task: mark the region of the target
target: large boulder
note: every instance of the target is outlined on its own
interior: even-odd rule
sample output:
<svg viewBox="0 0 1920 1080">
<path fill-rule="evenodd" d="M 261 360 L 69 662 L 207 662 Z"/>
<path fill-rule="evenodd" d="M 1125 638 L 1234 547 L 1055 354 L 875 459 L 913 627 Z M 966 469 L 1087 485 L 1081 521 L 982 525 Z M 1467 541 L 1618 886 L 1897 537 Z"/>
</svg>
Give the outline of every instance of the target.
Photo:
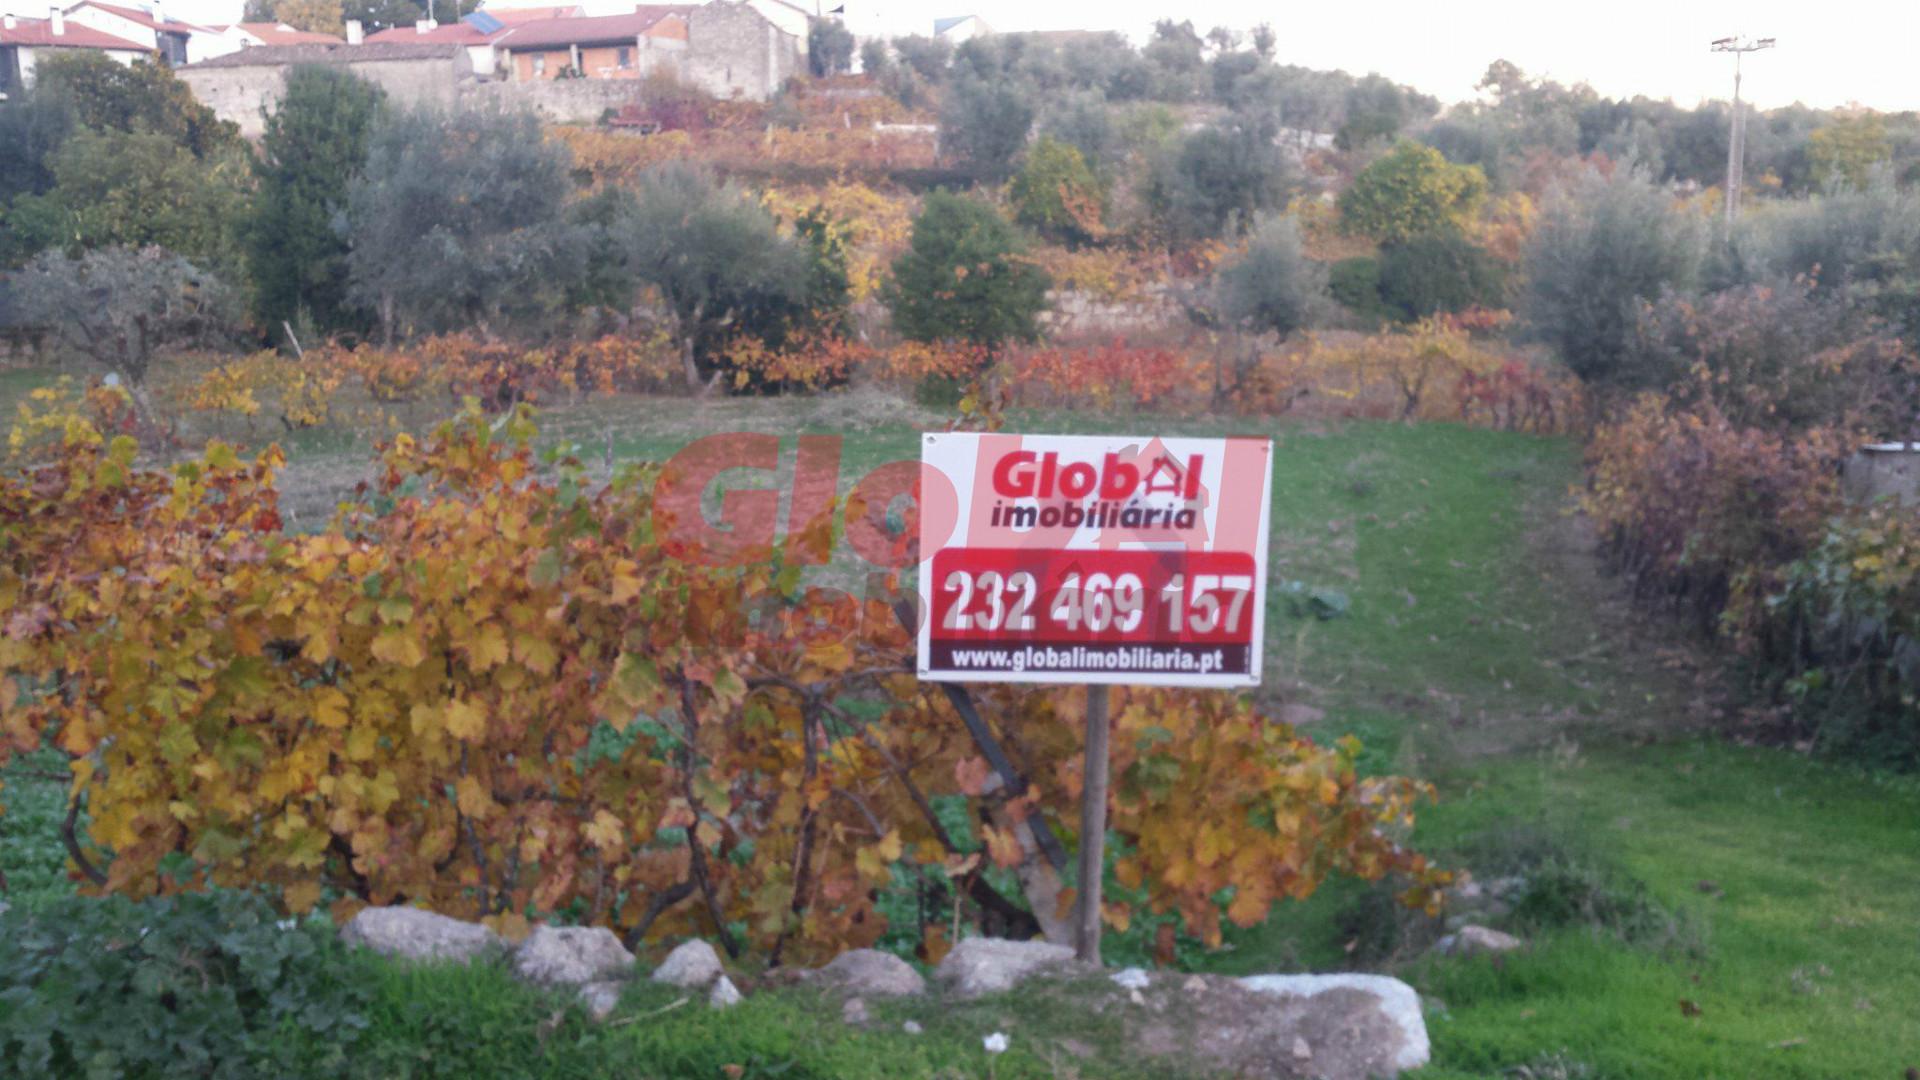
<svg viewBox="0 0 1920 1080">
<path fill-rule="evenodd" d="M 363 908 L 341 929 L 340 936 L 347 944 L 369 948 L 385 955 L 407 960 L 464 962 L 505 952 L 505 942 L 490 928 L 413 907 L 388 906 Z"/>
<path fill-rule="evenodd" d="M 1430 1046 L 1417 994 L 1408 984 L 1390 977 L 1360 974 L 1262 975 L 1239 979 L 1241 987 L 1274 999 L 1272 1016 L 1267 1019 L 1292 1037 L 1285 1041 L 1297 1061 L 1297 1074 L 1330 1080 L 1391 1077 L 1426 1064 L 1430 1056 Z"/>
<path fill-rule="evenodd" d="M 623 977 L 630 972 L 635 962 L 634 958 L 611 931 L 603 927 L 559 927 L 540 925 L 524 940 L 514 954 L 513 967 L 517 975 L 531 982 L 549 986 L 576 986 Z"/>
<path fill-rule="evenodd" d="M 672 950 L 651 975 L 652 981 L 688 989 L 704 987 L 725 976 L 721 960 L 711 945 L 704 941 L 695 939 L 683 943 Z"/>
<path fill-rule="evenodd" d="M 950 991 L 962 997 L 1007 991 L 1033 976 L 1065 967 L 1073 962 L 1075 954 L 1073 948 L 1041 941 L 1019 941 L 979 937 L 963 939 L 944 957 L 935 970 L 935 980 Z"/>
<path fill-rule="evenodd" d="M 897 956 L 883 951 L 863 948 L 841 954 L 814 975 L 819 982 L 858 996 L 894 997 L 917 995 L 925 990 L 925 980 L 913 967 Z"/>
</svg>

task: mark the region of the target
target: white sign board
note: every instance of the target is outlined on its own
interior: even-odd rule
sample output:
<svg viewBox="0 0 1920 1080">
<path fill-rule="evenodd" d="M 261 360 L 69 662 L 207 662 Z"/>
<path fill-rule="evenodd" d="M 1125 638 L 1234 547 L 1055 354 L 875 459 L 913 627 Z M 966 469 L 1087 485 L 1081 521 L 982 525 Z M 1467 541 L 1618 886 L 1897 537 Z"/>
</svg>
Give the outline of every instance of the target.
<svg viewBox="0 0 1920 1080">
<path fill-rule="evenodd" d="M 920 678 L 937 681 L 1088 683 L 1198 687 L 1252 687 L 1260 682 L 1267 574 L 1272 442 L 1253 438 L 1156 438 L 947 433 L 922 437 L 918 666 Z"/>
</svg>

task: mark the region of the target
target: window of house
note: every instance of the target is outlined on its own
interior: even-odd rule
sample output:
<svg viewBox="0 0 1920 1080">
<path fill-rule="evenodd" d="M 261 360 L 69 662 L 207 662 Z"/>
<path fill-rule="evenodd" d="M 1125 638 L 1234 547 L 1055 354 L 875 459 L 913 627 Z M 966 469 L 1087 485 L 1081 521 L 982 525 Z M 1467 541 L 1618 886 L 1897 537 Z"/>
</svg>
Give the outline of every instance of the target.
<svg viewBox="0 0 1920 1080">
<path fill-rule="evenodd" d="M 534 76 L 539 76 L 544 75 L 546 69 L 545 56 L 543 55 L 535 55 L 532 59 L 532 66 L 531 71 Z"/>
<path fill-rule="evenodd" d="M 617 51 L 617 66 L 622 70 L 631 68 L 632 64 L 631 50 L 627 47 L 620 47 Z"/>
</svg>

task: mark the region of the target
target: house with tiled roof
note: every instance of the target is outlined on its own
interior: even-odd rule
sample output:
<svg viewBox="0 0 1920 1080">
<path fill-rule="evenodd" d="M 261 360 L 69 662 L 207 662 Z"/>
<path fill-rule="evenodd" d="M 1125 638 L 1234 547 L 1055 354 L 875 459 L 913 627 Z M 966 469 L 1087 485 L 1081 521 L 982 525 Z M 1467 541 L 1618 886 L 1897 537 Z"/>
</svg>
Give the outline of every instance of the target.
<svg viewBox="0 0 1920 1080">
<path fill-rule="evenodd" d="M 500 12 L 481 10 L 473 12 L 452 23 L 440 24 L 430 20 L 421 20 L 410 26 L 391 27 L 366 36 L 365 43 L 373 44 L 426 43 L 459 45 L 467 49 L 474 73 L 489 77 L 499 71 L 504 63 L 498 51 L 499 43 L 507 34 L 519 27 L 575 19 L 582 8 L 540 9 L 547 12 L 558 11 L 563 14 L 525 20 L 511 21 Z"/>
<path fill-rule="evenodd" d="M 236 47 L 221 29 L 171 18 L 160 6 L 108 3 L 97 0 L 82 0 L 65 8 L 64 12 L 68 25 L 81 25 L 142 44 L 155 53 L 163 63 L 176 67 L 233 51 Z"/>
<path fill-rule="evenodd" d="M 498 42 L 508 79 L 518 82 L 567 77 L 598 79 L 638 79 L 663 64 L 678 64 L 687 47 L 690 5 L 639 5 L 633 13 L 607 16 L 540 20 L 514 25 Z"/>
<path fill-rule="evenodd" d="M 67 21 L 64 12 L 55 8 L 46 19 L 21 18 L 10 14 L 0 17 L 0 100 L 33 84 L 36 67 L 41 60 L 65 50 L 90 50 L 104 54 L 123 64 L 153 57 L 152 49 L 140 42 Z"/>
</svg>

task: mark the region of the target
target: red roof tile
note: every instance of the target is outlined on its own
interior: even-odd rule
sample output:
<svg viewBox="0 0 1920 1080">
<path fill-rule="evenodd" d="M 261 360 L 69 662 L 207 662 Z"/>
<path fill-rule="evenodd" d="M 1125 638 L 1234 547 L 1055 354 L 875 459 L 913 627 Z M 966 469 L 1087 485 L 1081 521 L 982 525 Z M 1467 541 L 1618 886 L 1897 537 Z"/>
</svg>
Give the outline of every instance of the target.
<svg viewBox="0 0 1920 1080">
<path fill-rule="evenodd" d="M 562 6 L 558 7 L 483 7 L 480 11 L 509 26 L 561 18 L 575 18 L 584 16 L 584 10 L 578 6 Z"/>
<path fill-rule="evenodd" d="M 645 34 L 665 17 L 685 14 L 691 7 L 676 5 L 647 5 L 631 14 L 595 17 L 554 19 L 512 26 L 502 44 L 507 48 L 517 50 L 609 43 L 630 42 Z"/>
<path fill-rule="evenodd" d="M 339 36 L 299 30 L 283 23 L 261 22 L 238 23 L 239 28 L 261 41 L 263 45 L 324 44 L 344 44 L 344 39 Z"/>
<path fill-rule="evenodd" d="M 16 18 L 14 28 L 8 29 L 0 22 L 0 45 L 17 45 L 21 46 L 86 48 L 144 53 L 153 52 L 147 46 L 69 21 L 65 21 L 64 34 L 53 34 L 50 20 Z"/>
</svg>

